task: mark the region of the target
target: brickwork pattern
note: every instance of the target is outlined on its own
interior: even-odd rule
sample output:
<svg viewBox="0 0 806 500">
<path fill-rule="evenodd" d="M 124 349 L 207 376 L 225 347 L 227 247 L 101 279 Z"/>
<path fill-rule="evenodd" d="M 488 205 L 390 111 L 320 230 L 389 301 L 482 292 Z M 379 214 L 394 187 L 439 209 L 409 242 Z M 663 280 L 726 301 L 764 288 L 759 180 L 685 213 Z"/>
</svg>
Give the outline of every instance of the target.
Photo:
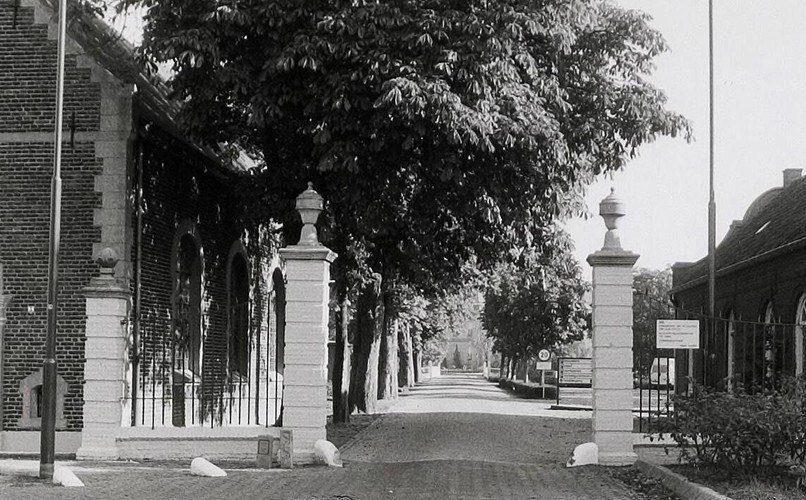
<svg viewBox="0 0 806 500">
<path fill-rule="evenodd" d="M 21 6 L 17 11 L 16 28 L 14 24 L 14 2 L 1 2 L 0 7 L 0 62 L 0 115 L 0 132 L 53 132 L 55 109 L 56 40 L 48 39 L 48 25 L 34 23 L 34 8 Z M 94 131 L 98 129 L 100 101 L 95 98 L 100 87 L 90 79 L 90 69 L 76 67 L 76 54 L 67 54 L 65 64 L 65 98 L 64 105 L 65 127 L 69 124 L 75 113 L 76 131 Z"/>
<path fill-rule="evenodd" d="M 5 403 L 4 428 L 17 429 L 23 405 L 18 387 L 21 380 L 41 368 L 46 332 L 46 314 L 51 176 L 53 167 L 52 139 L 55 111 L 56 42 L 40 11 L 36 12 L 30 1 L 24 1 L 15 13 L 14 2 L 0 2 L 0 168 L 0 261 L 5 265 L 5 285 L 17 297 L 9 310 L 6 331 L 4 376 L 2 392 Z M 65 60 L 65 139 L 62 168 L 63 191 L 60 265 L 59 270 L 59 328 L 57 342 L 59 373 L 69 383 L 64 406 L 68 429 L 81 429 L 83 396 L 84 300 L 80 292 L 95 271 L 92 261 L 92 243 L 99 239 L 100 231 L 93 223 L 93 209 L 101 203 L 94 189 L 95 176 L 101 173 L 101 162 L 96 157 L 91 134 L 99 129 L 100 85 L 92 79 L 91 68 L 76 65 L 80 54 L 75 44 L 71 44 Z M 72 143 L 69 129 L 72 124 L 77 134 Z"/>
<path fill-rule="evenodd" d="M 5 428 L 14 429 L 21 414 L 22 404 L 19 386 L 22 379 L 41 368 L 47 324 L 46 310 L 49 237 L 49 200 L 52 169 L 52 148 L 49 144 L 0 144 L 0 259 L 3 263 L 6 292 L 14 295 L 15 299 L 7 313 L 3 394 L 5 401 Z M 69 384 L 64 407 L 68 429 L 79 429 L 81 425 L 82 386 L 84 335 L 84 301 L 81 291 L 97 268 L 92 261 L 92 241 L 99 237 L 99 230 L 93 225 L 92 208 L 99 203 L 99 197 L 93 190 L 94 177 L 101 169 L 91 144 L 76 144 L 75 148 L 64 151 L 62 176 L 63 182 L 61 248 L 60 260 L 59 327 L 57 342 L 59 372 Z M 33 307 L 34 313 L 28 314 L 29 306 Z"/>
</svg>

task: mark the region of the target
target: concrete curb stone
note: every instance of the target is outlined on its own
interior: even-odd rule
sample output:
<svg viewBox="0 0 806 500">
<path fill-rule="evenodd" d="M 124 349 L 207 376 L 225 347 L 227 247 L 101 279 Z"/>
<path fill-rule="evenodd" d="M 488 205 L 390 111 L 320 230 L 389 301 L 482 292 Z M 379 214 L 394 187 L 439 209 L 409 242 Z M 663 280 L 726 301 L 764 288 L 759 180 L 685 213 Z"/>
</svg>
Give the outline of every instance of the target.
<svg viewBox="0 0 806 500">
<path fill-rule="evenodd" d="M 731 498 L 717 492 L 712 489 L 690 481 L 685 477 L 666 468 L 658 465 L 652 464 L 643 460 L 637 460 L 636 465 L 641 471 L 649 476 L 659 480 L 669 489 L 681 497 L 686 500 L 731 500 Z"/>
</svg>

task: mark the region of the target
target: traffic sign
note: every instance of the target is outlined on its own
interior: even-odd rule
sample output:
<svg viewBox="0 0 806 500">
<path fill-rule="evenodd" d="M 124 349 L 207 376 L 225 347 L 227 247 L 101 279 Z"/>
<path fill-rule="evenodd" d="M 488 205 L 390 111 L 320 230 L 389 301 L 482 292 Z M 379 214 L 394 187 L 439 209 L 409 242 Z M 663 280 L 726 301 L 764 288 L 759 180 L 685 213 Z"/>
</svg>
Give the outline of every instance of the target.
<svg viewBox="0 0 806 500">
<path fill-rule="evenodd" d="M 551 352 L 547 349 L 541 349 L 538 353 L 538 360 L 542 362 L 549 361 L 551 357 Z"/>
</svg>

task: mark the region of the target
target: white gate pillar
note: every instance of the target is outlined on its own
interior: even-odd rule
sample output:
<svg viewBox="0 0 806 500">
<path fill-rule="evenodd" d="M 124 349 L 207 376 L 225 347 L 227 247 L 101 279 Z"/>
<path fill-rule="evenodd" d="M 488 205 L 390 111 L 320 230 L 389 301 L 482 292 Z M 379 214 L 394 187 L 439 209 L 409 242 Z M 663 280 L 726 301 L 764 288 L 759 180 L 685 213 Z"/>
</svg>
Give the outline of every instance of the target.
<svg viewBox="0 0 806 500">
<path fill-rule="evenodd" d="M 127 337 L 127 322 L 131 293 L 129 289 L 121 287 L 114 277 L 114 268 L 118 261 L 116 253 L 110 247 L 100 251 L 96 260 L 101 267 L 100 276 L 92 278 L 88 287 L 82 289 L 86 299 L 86 340 L 85 347 L 83 425 L 80 448 L 75 452 L 78 459 L 102 460 L 119 459 L 119 454 L 116 441 L 124 416 L 126 388 L 126 368 L 128 364 Z"/>
<path fill-rule="evenodd" d="M 600 202 L 600 215 L 604 218 L 607 229 L 603 248 L 587 257 L 587 262 L 593 267 L 593 328 L 592 339 L 593 349 L 592 374 L 593 396 L 593 439 L 598 447 L 598 462 L 603 465 L 631 465 L 637 458 L 633 448 L 633 417 L 632 413 L 633 397 L 633 352 L 632 269 L 639 256 L 622 248 L 618 233 L 618 219 L 624 215 L 624 204 L 612 193 Z"/>
<path fill-rule="evenodd" d="M 314 223 L 323 207 L 323 199 L 309 184 L 308 189 L 297 197 L 296 207 L 304 224 L 298 244 L 281 249 L 279 254 L 286 264 L 286 320 L 284 360 L 283 427 L 293 431 L 293 455 L 295 461 L 312 462 L 314 455 L 314 444 L 317 440 L 326 438 L 327 404 L 327 354 L 330 266 L 337 255 L 319 243 Z"/>
</svg>

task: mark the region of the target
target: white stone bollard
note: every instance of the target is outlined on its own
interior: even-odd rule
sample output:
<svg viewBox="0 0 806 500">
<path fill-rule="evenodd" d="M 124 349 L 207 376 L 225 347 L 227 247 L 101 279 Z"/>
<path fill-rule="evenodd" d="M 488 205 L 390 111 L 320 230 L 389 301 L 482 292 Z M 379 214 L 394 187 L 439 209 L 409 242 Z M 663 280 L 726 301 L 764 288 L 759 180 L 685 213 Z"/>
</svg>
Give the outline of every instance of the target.
<svg viewBox="0 0 806 500">
<path fill-rule="evenodd" d="M 336 467 L 343 467 L 343 463 L 340 457 L 339 451 L 334 444 L 324 439 L 319 439 L 314 445 L 314 450 L 317 460 L 329 466 Z"/>
<path fill-rule="evenodd" d="M 192 460 L 190 470 L 192 475 L 207 477 L 226 477 L 227 473 L 223 470 L 202 457 L 197 457 Z"/>
<path fill-rule="evenodd" d="M 52 479 L 53 484 L 55 484 L 67 487 L 85 487 L 84 483 L 68 468 L 64 466 L 57 466 L 54 471 Z"/>
<path fill-rule="evenodd" d="M 576 447 L 567 462 L 565 467 L 574 467 L 586 465 L 593 465 L 598 464 L 598 446 L 592 442 L 584 443 Z"/>
</svg>

